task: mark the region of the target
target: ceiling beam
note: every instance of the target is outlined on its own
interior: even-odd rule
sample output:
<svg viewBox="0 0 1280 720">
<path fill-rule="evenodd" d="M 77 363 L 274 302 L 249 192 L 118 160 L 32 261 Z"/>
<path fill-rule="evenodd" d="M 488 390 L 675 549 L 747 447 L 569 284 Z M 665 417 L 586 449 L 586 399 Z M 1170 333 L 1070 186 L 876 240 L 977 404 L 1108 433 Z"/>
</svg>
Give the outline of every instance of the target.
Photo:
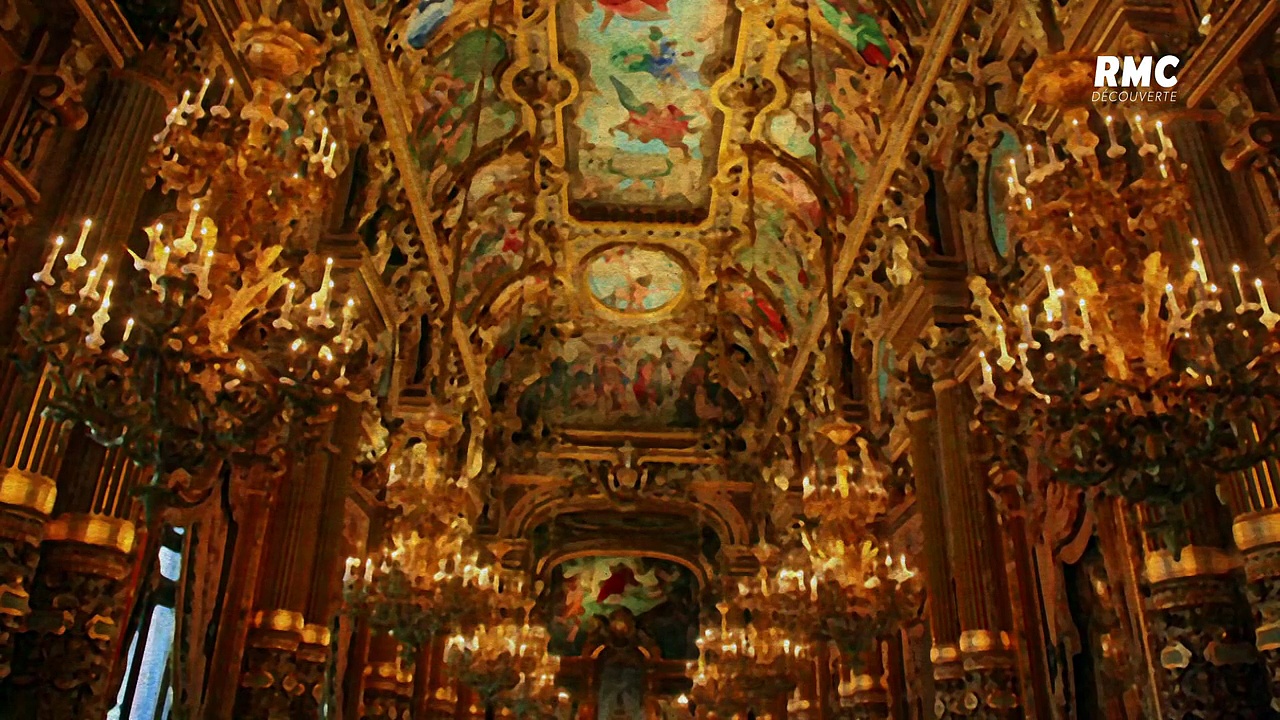
<svg viewBox="0 0 1280 720">
<path fill-rule="evenodd" d="M 362 63 L 367 73 L 392 154 L 401 171 L 400 175 L 428 261 L 430 271 L 443 305 L 448 308 L 452 302 L 449 265 L 434 237 L 429 198 L 409 146 L 405 105 L 396 99 L 404 96 L 396 91 L 397 86 L 390 67 L 379 51 L 380 46 L 369 23 L 361 0 L 344 0 L 344 6 L 354 34 Z M 473 393 L 483 416 L 489 417 L 490 409 L 485 390 L 484 370 L 474 352 L 467 326 L 453 313 L 452 333 Z"/>
<path fill-rule="evenodd" d="M 837 297 L 844 289 L 865 236 L 879 212 L 883 199 L 904 159 L 918 123 L 933 93 L 934 88 L 950 55 L 961 25 L 970 12 L 971 0 L 951 0 L 930 32 L 916 81 L 911 87 L 905 101 L 902 113 L 890 123 L 888 133 L 866 182 L 859 188 L 858 209 L 846 232 L 846 240 L 839 250 L 833 269 L 832 294 Z M 776 430 L 802 378 L 828 320 L 828 303 L 819 303 L 814 316 L 807 325 L 795 359 L 782 378 L 764 428 L 766 435 L 777 438 Z"/>
</svg>

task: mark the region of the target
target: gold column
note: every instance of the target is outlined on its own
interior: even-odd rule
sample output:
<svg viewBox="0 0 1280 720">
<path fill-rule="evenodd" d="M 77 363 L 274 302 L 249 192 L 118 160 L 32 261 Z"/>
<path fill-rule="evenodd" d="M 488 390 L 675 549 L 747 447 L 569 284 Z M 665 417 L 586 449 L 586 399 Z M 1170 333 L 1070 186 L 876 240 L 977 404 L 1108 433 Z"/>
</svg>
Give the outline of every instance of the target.
<svg viewBox="0 0 1280 720">
<path fill-rule="evenodd" d="M 292 717 L 294 700 L 306 692 L 301 683 L 295 656 L 302 641 L 305 621 L 301 613 L 282 610 L 256 612 L 249 631 L 240 678 L 240 690 L 236 696 L 234 717 L 240 720 L 286 720 Z"/>
<path fill-rule="evenodd" d="M 842 716 L 854 720 L 890 720 L 890 700 L 885 666 L 883 660 L 884 644 L 881 639 L 876 639 L 857 664 L 857 669 L 850 674 L 849 695 L 841 698 Z"/>
<path fill-rule="evenodd" d="M 942 485 L 937 446 L 937 411 L 932 390 L 926 378 L 913 377 L 913 406 L 907 415 L 910 435 L 910 455 L 917 485 L 916 496 L 923 527 L 924 545 L 923 571 L 928 597 L 929 628 L 932 638 L 931 661 L 933 665 L 933 698 L 924 698 L 932 711 L 942 707 L 943 712 L 957 712 L 963 708 L 964 672 L 958 649 L 960 633 L 949 560 L 947 532 L 943 509 L 947 494 Z"/>
<path fill-rule="evenodd" d="M 1245 474 L 1237 480 L 1237 491 L 1229 504 L 1237 512 L 1232 530 L 1236 546 L 1241 550 L 1246 582 L 1246 596 L 1253 610 L 1255 644 L 1266 666 L 1273 706 L 1280 708 L 1280 507 L 1276 506 L 1273 484 L 1274 470 L 1269 462 Z"/>
<path fill-rule="evenodd" d="M 291 718 L 319 718 L 326 686 L 326 676 L 332 654 L 331 644 L 332 636 L 331 630 L 327 627 L 315 624 L 306 624 L 302 630 L 302 636 L 296 652 L 296 660 L 297 672 L 302 691 L 293 702 Z"/>
<path fill-rule="evenodd" d="M 248 629 L 241 666 L 242 676 L 235 703 L 235 718 L 272 718 L 276 712 L 296 711 L 300 707 L 319 706 L 315 699 L 322 690 L 328 656 L 330 616 L 306 618 L 305 613 L 310 610 L 320 543 L 315 542 L 324 523 L 326 512 L 342 512 L 342 506 L 326 503 L 328 485 L 345 483 L 346 477 L 334 476 L 332 443 L 353 447 L 358 437 L 343 420 L 358 415 L 359 407 L 347 402 L 309 447 L 303 449 L 288 468 L 275 494 L 261 548 L 261 570 L 257 576 L 257 589 L 252 598 L 257 618 L 289 618 L 291 622 L 257 622 Z"/>
<path fill-rule="evenodd" d="M 31 594 L 32 613 L 28 623 L 29 630 L 18 638 L 15 671 L 9 680 L 11 693 L 3 704 L 20 709 L 15 717 L 52 718 L 77 718 L 104 717 L 109 703 L 108 688 L 116 644 L 133 576 L 134 525 L 127 521 L 100 515 L 63 516 L 47 524 L 41 550 L 43 558 Z"/>
<path fill-rule="evenodd" d="M 1178 552 L 1164 547 L 1159 536 L 1149 532 L 1143 569 L 1151 590 L 1148 602 L 1149 628 L 1152 638 L 1149 660 L 1156 674 L 1162 716 L 1168 720 L 1192 717 L 1223 720 L 1271 717 L 1265 679 L 1248 629 L 1251 625 L 1248 607 L 1239 593 L 1237 556 L 1223 548 L 1212 518 L 1220 509 L 1215 498 L 1200 495 L 1166 512 L 1182 515 L 1182 539 L 1188 544 Z M 1140 517 L 1145 527 L 1154 529 L 1162 512 L 1140 507 Z"/>
<path fill-rule="evenodd" d="M 29 588 L 35 572 L 46 523 L 53 508 L 56 491 L 54 483 L 45 477 L 10 468 L 0 473 L 0 681 L 10 675 L 13 647 L 17 634 L 24 631 L 30 610 Z"/>
<path fill-rule="evenodd" d="M 403 649 L 388 633 L 379 633 L 370 638 L 370 650 L 364 673 L 363 694 L 360 718 L 364 720 L 393 720 L 411 717 L 411 710 L 413 691 L 413 665 L 405 663 L 401 655 Z"/>
</svg>

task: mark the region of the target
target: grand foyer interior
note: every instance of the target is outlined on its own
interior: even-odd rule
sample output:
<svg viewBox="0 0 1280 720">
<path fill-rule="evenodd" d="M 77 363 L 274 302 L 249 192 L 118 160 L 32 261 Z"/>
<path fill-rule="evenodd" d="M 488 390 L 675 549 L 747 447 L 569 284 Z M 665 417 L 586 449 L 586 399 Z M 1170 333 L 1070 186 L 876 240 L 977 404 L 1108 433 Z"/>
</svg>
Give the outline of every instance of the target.
<svg viewBox="0 0 1280 720">
<path fill-rule="evenodd" d="M 0 0 L 0 718 L 44 719 L 462 718 L 809 718 L 1264 718 L 1280 709 L 1280 381 L 1278 112 L 1280 3 L 1249 0 Z M 1093 98 L 1097 55 L 1179 58 L 1174 96 Z"/>
</svg>

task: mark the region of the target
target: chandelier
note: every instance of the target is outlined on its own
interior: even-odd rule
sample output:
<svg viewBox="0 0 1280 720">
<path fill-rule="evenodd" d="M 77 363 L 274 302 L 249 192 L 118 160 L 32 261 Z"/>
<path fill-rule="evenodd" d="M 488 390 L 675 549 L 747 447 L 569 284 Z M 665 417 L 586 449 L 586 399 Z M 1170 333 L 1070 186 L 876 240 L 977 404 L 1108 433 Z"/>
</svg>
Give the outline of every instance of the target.
<svg viewBox="0 0 1280 720">
<path fill-rule="evenodd" d="M 250 100 L 237 105 L 232 80 L 225 79 L 220 101 L 212 102 L 211 79 L 205 79 L 197 91 L 187 91 L 156 138 L 155 169 L 163 183 L 178 195 L 178 208 L 164 213 L 146 231 L 147 247 L 127 250 L 131 261 L 111 252 L 86 257 L 86 245 L 97 228 L 85 218 L 74 243 L 57 236 L 24 306 L 19 331 L 27 344 L 26 369 L 46 373 L 55 387 L 48 413 L 83 425 L 98 443 L 119 446 L 137 466 L 151 468 L 151 484 L 141 493 L 149 512 L 165 504 L 191 504 L 209 495 L 229 459 L 280 461 L 280 453 L 302 442 L 330 414 L 341 395 L 361 392 L 367 384 L 374 353 L 359 323 L 355 298 L 342 298 L 333 278 L 333 259 L 321 261 L 293 242 L 292 233 L 333 189 L 338 145 L 324 118 L 331 108 L 317 100 L 305 104 L 281 88 L 277 97 L 259 87 Z M 101 238 L 103 248 L 125 248 L 127 238 Z"/>
<path fill-rule="evenodd" d="M 1010 238 L 1016 239 L 1016 261 L 995 278 L 972 277 L 973 326 L 981 341 L 978 419 L 988 433 L 998 469 L 1024 483 L 1030 456 L 1037 458 L 1053 478 L 1158 505 L 1175 505 L 1210 478 L 1246 468 L 1275 455 L 1280 434 L 1277 322 L 1262 279 L 1246 280 L 1242 267 L 1233 264 L 1230 290 L 1212 283 L 1199 241 L 1188 232 L 1188 190 L 1165 122 L 1136 114 L 1126 118 L 1074 109 L 1066 112 L 1060 139 L 1025 145 L 1025 158 L 1009 158 L 1007 176 Z"/>
<path fill-rule="evenodd" d="M 567 700 L 557 689 L 555 681 L 560 659 L 548 653 L 549 634 L 544 626 L 532 622 L 533 597 L 525 596 L 518 606 L 497 608 L 490 622 L 479 624 L 469 631 L 460 632 L 449 639 L 445 649 L 445 663 L 451 675 L 474 690 L 486 705 L 501 708 L 519 718 L 554 718 L 569 711 Z"/>
<path fill-rule="evenodd" d="M 796 676 L 811 662 L 812 652 L 807 638 L 798 636 L 747 608 L 720 602 L 715 605 L 720 617 L 708 619 L 696 643 L 699 650 L 699 658 L 690 670 L 693 686 L 689 697 L 703 718 L 711 714 L 718 720 L 745 720 L 749 712 L 763 713 L 796 688 Z"/>
</svg>

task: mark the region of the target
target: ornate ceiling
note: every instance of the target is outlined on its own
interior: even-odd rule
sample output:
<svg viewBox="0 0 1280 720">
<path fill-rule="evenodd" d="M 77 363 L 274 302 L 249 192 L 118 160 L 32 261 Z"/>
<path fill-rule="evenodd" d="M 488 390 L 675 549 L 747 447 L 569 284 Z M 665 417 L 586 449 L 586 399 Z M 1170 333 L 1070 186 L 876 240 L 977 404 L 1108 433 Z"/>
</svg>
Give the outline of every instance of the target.
<svg viewBox="0 0 1280 720">
<path fill-rule="evenodd" d="M 745 424 L 759 428 L 787 396 L 778 386 L 818 326 L 826 286 L 825 259 L 839 240 L 822 215 L 852 217 L 913 70 L 890 10 L 848 0 L 787 3 L 668 0 L 575 0 L 571 2 L 444 0 L 347 6 L 387 131 L 383 157 L 370 165 L 401 180 L 370 211 L 384 214 L 374 252 L 402 275 L 434 275 L 435 297 L 416 299 L 430 323 L 412 326 L 406 346 L 430 334 L 440 356 L 447 332 L 463 345 L 461 359 L 477 402 L 521 439 L 537 439 L 568 429 L 710 432 Z M 395 212 L 412 212 L 412 224 Z"/>
</svg>

